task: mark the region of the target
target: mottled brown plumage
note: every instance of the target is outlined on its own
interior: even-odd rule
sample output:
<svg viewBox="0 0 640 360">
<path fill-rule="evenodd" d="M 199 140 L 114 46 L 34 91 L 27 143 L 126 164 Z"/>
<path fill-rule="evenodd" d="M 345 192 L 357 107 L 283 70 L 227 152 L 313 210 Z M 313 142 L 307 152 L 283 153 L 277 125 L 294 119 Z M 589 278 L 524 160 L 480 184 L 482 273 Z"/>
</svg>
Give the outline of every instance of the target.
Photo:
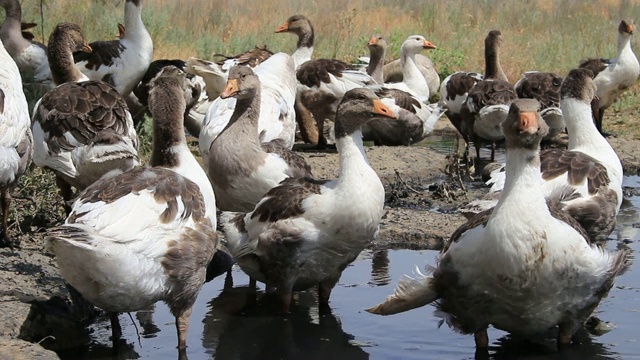
<svg viewBox="0 0 640 360">
<path fill-rule="evenodd" d="M 538 100 L 541 104 L 543 109 L 550 107 L 558 107 L 560 99 L 560 88 L 563 78 L 553 73 L 545 72 L 527 72 L 517 84 L 515 88 L 518 98 L 526 98 Z"/>
<path fill-rule="evenodd" d="M 416 107 L 420 107 L 420 103 L 418 99 L 405 91 L 394 89 L 381 87 L 374 89 L 374 93 L 381 98 L 387 97 L 391 97 L 395 99 L 395 104 L 401 108 L 406 110 L 416 115 Z"/>
<path fill-rule="evenodd" d="M 89 44 L 93 50 L 91 53 L 77 51 L 73 53 L 74 62 L 76 63 L 86 61 L 85 67 L 90 70 L 97 70 L 102 66 L 112 66 L 114 63 L 114 59 L 120 56 L 125 49 L 124 45 L 118 40 L 112 40 L 110 41 L 97 41 Z"/>
<path fill-rule="evenodd" d="M 331 80 L 330 75 L 337 77 L 342 77 L 341 71 L 347 70 L 349 67 L 348 63 L 335 59 L 319 59 L 315 60 L 311 60 L 306 62 L 299 67 L 296 73 L 297 80 L 302 84 L 309 87 L 318 87 L 323 83 L 329 83 Z"/>
<path fill-rule="evenodd" d="M 512 85 L 506 81 L 494 80 L 485 80 L 476 84 L 469 92 L 468 98 L 476 104 L 478 110 L 486 106 L 496 105 L 509 104 L 518 97 Z"/>
<path fill-rule="evenodd" d="M 291 177 L 297 178 L 300 177 L 308 177 L 312 176 L 311 167 L 303 156 L 289 149 L 283 145 L 278 139 L 265 143 L 261 143 L 262 149 L 267 153 L 271 153 L 276 154 L 284 160 L 291 169 Z"/>
<path fill-rule="evenodd" d="M 581 60 L 579 64 L 579 68 L 587 69 L 593 72 L 593 77 L 598 75 L 602 71 L 608 67 L 611 63 L 611 59 L 599 58 L 590 58 Z"/>
<path fill-rule="evenodd" d="M 302 202 L 311 195 L 321 193 L 321 186 L 328 182 L 328 180 L 317 180 L 307 177 L 304 178 L 288 178 L 282 181 L 278 187 L 274 188 L 267 193 L 264 200 L 257 206 L 250 218 L 257 218 L 262 222 L 274 222 L 297 216 L 303 213 Z"/>
<path fill-rule="evenodd" d="M 245 65 L 254 68 L 259 64 L 271 57 L 274 53 L 268 49 L 266 45 L 262 46 L 263 47 L 256 46 L 252 49 L 236 55 L 231 56 L 227 56 L 222 54 L 216 54 L 213 56 L 220 56 L 225 59 L 217 62 L 215 62 L 219 65 L 223 65 L 226 60 L 233 59 L 236 61 L 236 65 Z"/>
<path fill-rule="evenodd" d="M 447 96 L 446 96 L 445 100 L 449 101 L 453 101 L 457 96 L 462 96 L 470 91 L 475 85 L 478 81 L 483 79 L 482 74 L 470 72 L 460 72 L 452 75 L 446 85 Z"/>
<path fill-rule="evenodd" d="M 546 181 L 548 181 L 562 175 L 567 174 L 568 183 L 575 186 L 587 180 L 589 194 L 593 195 L 600 190 L 606 188 L 610 182 L 606 167 L 592 157 L 581 152 L 567 151 L 560 149 L 548 149 L 540 152 L 542 178 Z"/>
</svg>

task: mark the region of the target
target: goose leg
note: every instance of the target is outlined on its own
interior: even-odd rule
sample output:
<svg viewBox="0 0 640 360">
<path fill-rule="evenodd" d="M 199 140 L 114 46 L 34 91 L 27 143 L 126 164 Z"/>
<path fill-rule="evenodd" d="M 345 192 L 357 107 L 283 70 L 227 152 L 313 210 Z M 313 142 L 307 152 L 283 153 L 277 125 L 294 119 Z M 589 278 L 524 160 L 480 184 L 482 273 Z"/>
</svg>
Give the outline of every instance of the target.
<svg viewBox="0 0 640 360">
<path fill-rule="evenodd" d="M 2 210 L 2 228 L 0 232 L 0 248 L 8 247 L 12 249 L 15 247 L 19 247 L 20 243 L 18 239 L 14 241 L 7 233 L 8 221 L 9 210 L 11 202 L 11 195 L 7 189 L 3 189 L 0 195 L 0 203 Z"/>
<path fill-rule="evenodd" d="M 67 216 L 71 213 L 71 208 L 69 204 L 73 196 L 73 193 L 70 184 L 66 182 L 63 178 L 56 174 L 56 183 L 59 189 L 64 202 L 64 208 Z"/>
<path fill-rule="evenodd" d="M 571 327 L 563 324 L 560 324 L 559 326 L 558 339 L 557 337 L 558 346 L 560 349 L 566 347 L 567 347 L 571 344 L 572 336 Z"/>
<path fill-rule="evenodd" d="M 112 330 L 112 341 L 115 342 L 119 339 L 120 339 L 122 335 L 122 331 L 118 318 L 118 313 L 114 312 L 110 312 L 110 319 Z"/>
<path fill-rule="evenodd" d="M 178 349 L 186 349 L 186 343 L 189 324 L 190 316 L 192 312 L 192 306 L 191 306 L 185 310 L 180 314 L 176 318 L 176 327 L 178 338 Z"/>
<path fill-rule="evenodd" d="M 285 314 L 289 314 L 290 312 L 290 306 L 292 302 L 293 298 L 293 284 L 290 285 L 280 286 L 277 287 L 279 296 L 280 296 L 282 303 L 282 313 Z"/>
<path fill-rule="evenodd" d="M 487 328 L 484 328 L 484 329 L 475 333 L 474 336 L 475 340 L 476 348 L 488 348 L 488 339 Z"/>
</svg>

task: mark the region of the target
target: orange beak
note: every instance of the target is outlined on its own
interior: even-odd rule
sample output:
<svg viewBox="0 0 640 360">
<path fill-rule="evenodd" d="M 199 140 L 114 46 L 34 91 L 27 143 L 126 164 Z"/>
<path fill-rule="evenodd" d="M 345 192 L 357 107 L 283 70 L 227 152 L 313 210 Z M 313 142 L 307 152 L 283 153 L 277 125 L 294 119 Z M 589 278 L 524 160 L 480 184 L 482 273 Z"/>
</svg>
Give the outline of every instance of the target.
<svg viewBox="0 0 640 360">
<path fill-rule="evenodd" d="M 525 133 L 534 134 L 538 129 L 539 124 L 538 123 L 537 114 L 533 112 L 522 112 L 519 117 L 519 128 L 518 126 L 519 131 Z"/>
<path fill-rule="evenodd" d="M 90 45 L 86 42 L 85 41 L 82 47 L 81 51 L 85 52 L 90 53 L 93 51 Z"/>
<path fill-rule="evenodd" d="M 368 43 L 369 46 L 375 45 L 379 42 L 378 41 L 377 37 L 371 37 Z"/>
<path fill-rule="evenodd" d="M 288 22 L 284 22 L 276 31 L 276 33 L 280 33 L 289 31 L 289 26 Z"/>
<path fill-rule="evenodd" d="M 394 119 L 398 118 L 397 114 L 396 114 L 392 111 L 380 100 L 376 99 L 377 100 L 373 100 L 373 107 L 374 109 L 373 113 L 377 114 Z"/>
<path fill-rule="evenodd" d="M 125 37 L 125 28 L 123 24 L 118 23 L 118 34 L 116 36 L 121 39 Z"/>
<path fill-rule="evenodd" d="M 634 26 L 632 25 L 628 25 L 626 31 L 628 32 L 626 33 L 633 34 L 634 28 Z"/>
<path fill-rule="evenodd" d="M 428 49 L 435 49 L 437 48 L 436 45 L 427 40 L 425 40 L 423 44 L 423 48 Z"/>
<path fill-rule="evenodd" d="M 234 95 L 238 93 L 239 89 L 238 88 L 238 80 L 236 79 L 229 79 L 223 92 L 219 95 L 221 99 L 225 99 Z"/>
</svg>

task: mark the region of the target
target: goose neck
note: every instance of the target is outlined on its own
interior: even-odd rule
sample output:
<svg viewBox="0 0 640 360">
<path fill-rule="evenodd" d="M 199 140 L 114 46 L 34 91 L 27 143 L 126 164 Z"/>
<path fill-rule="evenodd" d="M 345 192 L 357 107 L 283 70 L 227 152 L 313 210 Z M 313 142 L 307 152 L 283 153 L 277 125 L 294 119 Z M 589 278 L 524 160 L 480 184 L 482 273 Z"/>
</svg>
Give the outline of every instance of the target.
<svg viewBox="0 0 640 360">
<path fill-rule="evenodd" d="M 547 207 L 545 198 L 541 184 L 539 149 L 532 150 L 518 147 L 514 148 L 508 147 L 506 157 L 506 176 L 504 189 L 496 209 L 513 204 L 516 208 L 526 206 L 529 211 L 546 211 Z"/>
<path fill-rule="evenodd" d="M 499 55 L 499 51 L 496 44 L 485 48 L 485 79 L 495 79 L 509 82 L 508 79 L 501 66 L 500 61 Z"/>
<path fill-rule="evenodd" d="M 361 129 L 342 137 L 336 138 L 336 145 L 339 155 L 339 183 L 355 181 L 362 181 L 364 175 L 371 172 L 375 173 L 368 162 L 364 148 Z"/>
<path fill-rule="evenodd" d="M 384 71 L 383 73 L 385 52 L 382 48 L 381 50 L 370 50 L 370 59 L 369 63 L 367 67 L 367 73 L 379 84 L 383 84 L 384 80 Z"/>
<path fill-rule="evenodd" d="M 125 29 L 125 38 L 137 37 L 146 33 L 148 37 L 148 35 L 141 16 L 142 5 L 137 5 L 133 2 L 126 2 L 125 5 L 124 17 Z"/>
<path fill-rule="evenodd" d="M 56 85 L 59 85 L 68 82 L 78 82 L 86 79 L 86 78 L 75 65 L 70 45 L 65 41 L 51 41 L 48 46 L 47 51 L 47 56 L 53 80 Z"/>
<path fill-rule="evenodd" d="M 258 135 L 258 122 L 260 111 L 260 103 L 259 94 L 250 98 L 241 99 L 237 99 L 236 105 L 233 113 L 227 125 L 220 135 L 232 141 L 236 144 L 243 146 L 249 144 L 253 144 L 257 148 L 259 148 L 260 142 Z"/>
</svg>

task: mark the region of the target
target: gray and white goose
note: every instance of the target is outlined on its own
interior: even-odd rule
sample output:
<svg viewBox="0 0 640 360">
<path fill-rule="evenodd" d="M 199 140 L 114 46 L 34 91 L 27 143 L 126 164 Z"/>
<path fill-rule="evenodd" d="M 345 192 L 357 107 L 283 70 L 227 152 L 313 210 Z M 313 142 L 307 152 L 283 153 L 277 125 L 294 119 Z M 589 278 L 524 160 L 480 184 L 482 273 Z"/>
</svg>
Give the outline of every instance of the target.
<svg viewBox="0 0 640 360">
<path fill-rule="evenodd" d="M 311 170 L 304 158 L 293 152 L 280 141 L 261 142 L 258 132 L 258 120 L 261 104 L 261 90 L 260 79 L 248 66 L 238 66 L 231 69 L 227 85 L 220 98 L 233 97 L 237 99 L 231 118 L 223 130 L 210 145 L 203 159 L 208 174 L 214 189 L 219 209 L 225 211 L 250 211 L 270 189 L 274 188 L 283 180 L 289 177 L 311 177 Z"/>
<path fill-rule="evenodd" d="M 370 89 L 361 88 L 348 91 L 338 107 L 336 122 L 336 145 L 340 158 L 339 178 L 332 180 L 315 180 L 311 178 L 286 179 L 277 187 L 269 191 L 249 213 L 237 213 L 223 212 L 220 216 L 220 224 L 227 240 L 227 247 L 243 271 L 254 279 L 276 287 L 283 304 L 283 312 L 288 313 L 292 292 L 317 286 L 320 306 L 328 306 L 331 291 L 340 278 L 342 272 L 374 238 L 384 211 L 384 189 L 380 180 L 368 162 L 363 146 L 361 126 L 375 116 L 396 117 L 393 113 L 380 101 Z"/>
<path fill-rule="evenodd" d="M 25 37 L 22 31 L 22 11 L 21 6 L 18 0 L 0 0 L 0 4 L 5 10 L 6 15 L 5 20 L 0 29 L 0 37 L 7 51 L 14 60 L 19 69 L 24 82 L 41 84 L 45 90 L 51 89 L 54 85 L 52 79 L 46 52 L 46 47 L 42 44 Z"/>
<path fill-rule="evenodd" d="M 591 71 L 586 69 L 575 69 L 570 71 L 562 83 L 560 104 L 567 127 L 569 142 L 567 150 L 557 149 L 544 150 L 540 153 L 541 161 L 541 183 L 545 195 L 550 201 L 558 202 L 560 207 L 578 221 L 593 241 L 605 241 L 616 225 L 616 216 L 621 206 L 623 197 L 622 191 L 623 169 L 619 158 L 609 143 L 598 131 L 592 120 L 591 102 L 595 95 L 596 90 Z M 470 203 L 467 208 L 479 212 L 495 206 L 504 191 L 506 174 L 501 168 L 492 173 L 489 182 L 493 185 L 484 199 Z"/>
<path fill-rule="evenodd" d="M 362 130 L 365 141 L 373 141 L 377 145 L 385 145 L 389 146 L 400 145 L 409 145 L 423 139 L 433 131 L 435 124 L 444 113 L 444 109 L 437 104 L 426 105 L 420 98 L 402 90 L 387 86 L 383 81 L 384 61 L 387 44 L 386 39 L 379 35 L 373 35 L 367 43 L 370 53 L 370 62 L 367 68 L 367 72 L 379 85 L 369 86 L 376 94 L 392 111 L 398 115 L 398 119 L 391 121 L 387 119 L 374 119 L 363 125 Z"/>
<path fill-rule="evenodd" d="M 147 70 L 152 60 L 153 50 L 153 42 L 141 18 L 142 6 L 142 0 L 126 0 L 124 8 L 124 32 L 118 40 L 108 41 L 97 41 L 90 44 L 93 50 L 91 53 L 81 52 L 74 52 L 74 60 L 79 68 L 89 79 L 104 81 L 114 86 L 119 93 L 125 97 L 129 95 L 140 81 Z"/>
<path fill-rule="evenodd" d="M 153 83 L 149 101 L 153 118 L 153 147 L 150 167 L 141 167 L 125 171 L 113 171 L 84 190 L 73 205 L 71 213 L 63 225 L 49 230 L 46 239 L 46 248 L 54 253 L 62 276 L 92 304 L 110 313 L 114 341 L 122 336 L 117 313 L 135 311 L 146 308 L 161 300 L 166 302 L 175 318 L 179 350 L 184 352 L 192 307 L 204 282 L 207 269 L 215 253 L 218 242 L 214 194 L 205 173 L 187 147 L 182 123 L 185 104 L 182 94 L 182 80 L 170 75 L 164 76 L 165 69 Z"/>
<path fill-rule="evenodd" d="M 25 173 L 31 162 L 33 141 L 30 126 L 30 121 L 27 101 L 22 88 L 22 81 L 18 67 L 0 41 L 0 181 L 0 204 L 2 212 L 2 222 L 0 232 L 0 247 L 11 247 L 19 245 L 18 241 L 13 239 L 8 233 L 8 222 L 11 199 L 11 194 L 15 189 L 21 176 Z"/>
<path fill-rule="evenodd" d="M 579 329 L 613 286 L 615 277 L 623 273 L 632 263 L 632 254 L 630 250 L 609 251 L 591 243 L 587 234 L 568 214 L 547 202 L 540 180 L 539 144 L 548 129 L 538 113 L 540 104 L 533 99 L 519 99 L 511 104 L 509 114 L 503 125 L 507 149 L 507 178 L 503 195 L 495 208 L 476 216 L 453 233 L 440 256 L 435 267 L 428 270 L 429 276 L 418 271 L 415 277 L 401 280 L 395 292 L 380 304 L 367 310 L 375 314 L 390 315 L 431 304 L 436 305 L 438 315 L 458 332 L 474 335 L 476 348 L 485 352 L 489 345 L 487 329 L 490 325 L 525 338 L 538 336 L 558 326 L 558 347 L 570 345 L 575 330 Z"/>
<path fill-rule="evenodd" d="M 122 96 L 110 85 L 101 81 L 90 81 L 74 65 L 72 52 L 84 49 L 90 51 L 79 26 L 68 23 L 61 23 L 56 26 L 49 39 L 48 56 L 54 82 L 59 85 L 45 94 L 36 104 L 32 121 L 32 128 L 34 139 L 34 163 L 38 166 L 52 170 L 56 175 L 64 200 L 69 201 L 72 196 L 71 185 L 80 191 L 93 183 L 106 173 L 114 169 L 129 170 L 138 164 L 137 148 L 138 142 L 131 115 Z"/>
</svg>

